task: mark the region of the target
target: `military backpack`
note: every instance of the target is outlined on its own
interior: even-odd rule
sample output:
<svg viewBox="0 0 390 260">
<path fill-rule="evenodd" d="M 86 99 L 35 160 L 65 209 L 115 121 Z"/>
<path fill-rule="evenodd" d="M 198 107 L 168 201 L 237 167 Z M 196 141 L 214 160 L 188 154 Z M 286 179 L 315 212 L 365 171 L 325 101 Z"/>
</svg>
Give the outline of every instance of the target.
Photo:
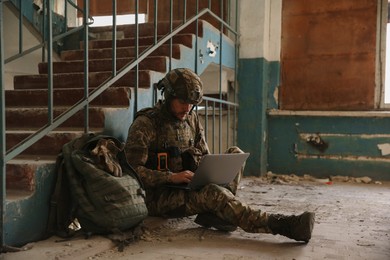
<svg viewBox="0 0 390 260">
<path fill-rule="evenodd" d="M 145 195 L 142 183 L 134 169 L 128 163 L 123 149 L 124 144 L 112 136 L 85 134 L 73 140 L 63 146 L 62 151 L 57 160 L 57 180 L 51 199 L 51 205 L 48 224 L 48 234 L 55 234 L 61 237 L 68 237 L 72 235 L 71 225 L 76 219 L 84 233 L 95 234 L 121 234 L 140 225 L 148 213 L 145 202 Z"/>
</svg>

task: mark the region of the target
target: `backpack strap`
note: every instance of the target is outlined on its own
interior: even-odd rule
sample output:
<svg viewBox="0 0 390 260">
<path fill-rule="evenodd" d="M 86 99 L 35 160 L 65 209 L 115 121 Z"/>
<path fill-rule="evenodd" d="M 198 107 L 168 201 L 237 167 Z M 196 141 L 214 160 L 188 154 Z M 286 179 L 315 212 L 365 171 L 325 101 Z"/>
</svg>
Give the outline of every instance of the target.
<svg viewBox="0 0 390 260">
<path fill-rule="evenodd" d="M 61 153 L 57 158 L 56 163 L 56 168 L 55 172 L 57 173 L 55 187 L 50 199 L 49 216 L 47 226 L 46 233 L 45 237 L 49 237 L 53 234 L 55 233 L 55 229 L 57 228 L 57 217 L 58 199 L 60 194 L 63 172 L 61 168 L 63 167 L 63 158 Z"/>
<path fill-rule="evenodd" d="M 148 107 L 150 108 L 146 108 L 142 109 L 136 113 L 134 120 L 139 116 L 145 116 L 150 119 L 156 132 L 156 143 L 155 141 L 156 146 L 154 148 L 154 152 L 157 156 L 158 150 L 159 136 L 160 130 L 161 132 L 160 127 L 162 124 L 158 115 L 159 111 L 158 112 L 158 108 L 154 107 Z"/>
<path fill-rule="evenodd" d="M 56 164 L 56 168 L 55 172 L 57 173 L 54 191 L 50 199 L 49 215 L 46 232 L 46 237 L 49 237 L 54 234 L 64 238 L 73 236 L 73 232 L 69 227 L 73 220 L 71 216 L 72 214 L 72 210 L 71 199 L 69 195 L 69 189 L 67 181 L 67 177 L 64 173 L 64 160 L 62 153 L 57 157 Z"/>
</svg>

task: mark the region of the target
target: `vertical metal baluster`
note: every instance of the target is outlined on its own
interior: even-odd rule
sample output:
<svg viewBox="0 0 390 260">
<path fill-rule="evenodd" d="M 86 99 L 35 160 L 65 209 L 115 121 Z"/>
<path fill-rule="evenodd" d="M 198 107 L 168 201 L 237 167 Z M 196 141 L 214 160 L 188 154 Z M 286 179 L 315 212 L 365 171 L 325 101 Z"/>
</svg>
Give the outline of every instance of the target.
<svg viewBox="0 0 390 260">
<path fill-rule="evenodd" d="M 187 9 L 186 11 L 187 7 L 187 0 L 184 0 L 183 13 L 183 23 L 185 23 L 187 19 Z"/>
<path fill-rule="evenodd" d="M 157 21 L 158 17 L 158 0 L 154 0 L 154 44 L 156 44 L 158 39 L 158 25 Z"/>
<path fill-rule="evenodd" d="M 53 38 L 52 17 L 52 4 L 51 0 L 48 0 L 47 5 L 47 30 L 48 28 L 47 35 L 47 44 L 46 46 L 47 50 L 48 60 L 47 64 L 48 68 L 47 74 L 48 78 L 48 125 L 51 125 L 53 122 Z"/>
<path fill-rule="evenodd" d="M 230 147 L 229 143 L 231 142 L 229 141 L 230 135 L 230 105 L 226 105 L 227 109 L 227 120 L 226 124 L 227 126 L 226 141 L 226 145 L 227 147 L 225 148 L 229 148 Z M 229 102 L 229 87 L 228 85 L 227 95 L 227 99 Z"/>
<path fill-rule="evenodd" d="M 238 34 L 236 33 L 235 36 L 235 53 L 234 82 L 234 103 L 237 103 L 238 98 L 237 97 L 237 82 L 238 74 L 237 76 L 238 64 L 239 47 L 238 44 Z M 233 144 L 236 145 L 237 143 L 237 109 L 235 105 L 234 110 L 234 116 L 233 121 L 234 129 L 235 129 L 233 133 Z M 234 29 L 237 33 L 238 27 L 238 0 L 236 0 L 235 11 L 235 24 Z"/>
<path fill-rule="evenodd" d="M 20 55 L 23 51 L 23 15 L 22 8 L 23 10 L 22 2 L 24 1 L 20 0 L 19 1 L 19 53 Z"/>
<path fill-rule="evenodd" d="M 138 20 L 139 4 L 139 0 L 136 0 L 135 3 L 135 60 L 138 60 L 139 54 L 139 24 Z M 134 112 L 134 116 L 138 109 L 138 97 L 139 77 L 139 64 L 137 63 L 135 67 L 135 93 Z"/>
<path fill-rule="evenodd" d="M 87 100 L 89 99 L 89 19 L 89 0 L 84 0 L 84 13 L 83 17 L 84 35 L 84 99 Z M 89 101 L 84 107 L 84 132 L 87 133 L 89 132 Z"/>
<path fill-rule="evenodd" d="M 0 138 L 0 164 L 1 170 L 0 168 L 1 178 L 1 191 L 0 195 L 1 199 L 1 210 L 0 214 L 1 214 L 0 218 L 1 232 L 1 249 L 5 244 L 4 219 L 5 215 L 6 189 L 6 163 L 5 159 L 6 151 L 6 137 L 5 132 L 6 128 L 5 115 L 5 88 L 3 74 L 4 76 L 4 59 L 5 61 L 4 52 L 4 44 L 3 29 L 4 22 L 3 17 L 3 4 L 0 0 L 0 82 L 1 86 L 0 99 L 0 112 L 1 110 L 0 119 L 0 131 L 1 129 Z"/>
<path fill-rule="evenodd" d="M 230 14 L 231 10 L 231 0 L 228 0 L 227 9 L 227 13 L 226 20 L 227 24 L 231 25 L 231 18 Z"/>
<path fill-rule="evenodd" d="M 231 147 L 230 146 L 230 127 L 231 105 L 228 105 L 227 108 L 228 109 L 227 114 L 227 148 Z M 231 0 L 229 0 L 228 3 L 228 12 L 227 16 L 229 20 L 228 24 L 231 26 L 230 12 L 231 6 Z M 227 101 L 230 101 L 230 91 L 229 93 L 230 87 L 230 82 L 227 86 Z M 233 127 L 233 131 L 234 133 L 234 129 Z M 234 144 L 234 142 L 231 143 Z"/>
<path fill-rule="evenodd" d="M 169 26 L 170 28 L 169 33 L 172 33 L 173 29 L 173 0 L 170 0 L 170 21 Z M 173 44 L 172 38 L 174 37 L 170 37 L 169 42 L 169 72 L 172 68 L 172 42 Z"/>
<path fill-rule="evenodd" d="M 195 34 L 196 38 L 195 43 L 195 73 L 198 73 L 198 32 L 198 19 L 196 19 L 195 24 Z M 198 15 L 199 11 L 199 0 L 196 0 L 196 15 Z"/>
<path fill-rule="evenodd" d="M 212 134 L 213 138 L 212 143 L 213 147 L 212 151 L 214 154 L 215 150 L 215 111 L 216 113 L 215 108 L 215 101 L 213 101 L 213 108 L 212 123 Z"/>
<path fill-rule="evenodd" d="M 234 115 L 233 122 L 234 129 L 233 136 L 233 144 L 237 145 L 237 108 L 238 107 L 234 106 L 234 112 L 233 117 Z"/>
<path fill-rule="evenodd" d="M 158 20 L 157 22 L 158 16 L 158 0 L 154 0 L 154 45 L 156 45 L 158 40 Z M 153 106 L 157 101 L 158 97 L 158 92 L 157 88 L 153 85 L 153 96 L 154 94 L 153 101 Z"/>
<path fill-rule="evenodd" d="M 45 13 L 46 7 L 46 1 L 43 1 L 43 8 L 42 25 L 42 38 L 41 36 L 42 43 L 46 42 L 45 41 L 46 31 L 46 17 Z M 44 43 L 42 47 L 42 57 L 41 61 L 44 62 L 46 59 L 46 54 L 45 45 Z"/>
<path fill-rule="evenodd" d="M 64 3 L 64 27 L 62 32 L 66 32 L 67 30 L 68 13 L 68 0 L 65 0 Z"/>
<path fill-rule="evenodd" d="M 117 73 L 116 64 L 117 49 L 116 42 L 117 35 L 116 24 L 117 5 L 117 0 L 113 0 L 113 4 L 112 9 L 113 7 L 112 24 L 113 22 L 112 29 L 112 76 L 115 77 Z"/>
<path fill-rule="evenodd" d="M 208 100 L 206 100 L 205 103 L 205 137 L 207 143 L 208 141 Z"/>
<path fill-rule="evenodd" d="M 222 21 L 221 23 L 220 33 L 219 60 L 219 97 L 221 101 L 222 99 L 222 62 L 223 62 L 222 58 L 223 38 L 223 31 L 224 27 Z M 223 124 L 222 120 L 223 114 L 222 108 L 222 104 L 220 101 L 219 106 L 219 151 L 221 154 L 222 150 L 222 137 L 223 133 L 222 132 Z M 220 0 L 220 8 L 221 8 L 220 12 L 220 16 L 221 20 L 223 20 L 223 7 L 224 9 L 223 2 L 225 0 Z"/>
</svg>

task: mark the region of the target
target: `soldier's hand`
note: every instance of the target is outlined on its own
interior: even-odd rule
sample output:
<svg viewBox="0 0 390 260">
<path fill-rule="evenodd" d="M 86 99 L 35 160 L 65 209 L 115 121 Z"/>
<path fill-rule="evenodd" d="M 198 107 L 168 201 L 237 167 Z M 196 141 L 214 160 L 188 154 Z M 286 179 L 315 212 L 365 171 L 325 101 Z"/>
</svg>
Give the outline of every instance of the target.
<svg viewBox="0 0 390 260">
<path fill-rule="evenodd" d="M 184 183 L 189 183 L 191 180 L 194 174 L 194 173 L 188 170 L 177 173 L 172 173 L 170 176 L 170 182 L 173 183 L 177 184 Z"/>
</svg>

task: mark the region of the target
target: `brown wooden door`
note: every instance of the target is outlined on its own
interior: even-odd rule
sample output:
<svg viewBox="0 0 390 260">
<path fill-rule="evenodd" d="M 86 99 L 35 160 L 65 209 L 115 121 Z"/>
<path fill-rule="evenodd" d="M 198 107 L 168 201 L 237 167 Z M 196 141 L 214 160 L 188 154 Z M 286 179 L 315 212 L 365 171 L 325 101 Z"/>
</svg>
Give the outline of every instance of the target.
<svg viewBox="0 0 390 260">
<path fill-rule="evenodd" d="M 281 69 L 281 82 L 279 104 L 281 109 L 296 110 L 369 110 L 375 108 L 375 77 L 377 14 L 377 1 L 367 0 L 283 0 L 282 9 Z"/>
</svg>

